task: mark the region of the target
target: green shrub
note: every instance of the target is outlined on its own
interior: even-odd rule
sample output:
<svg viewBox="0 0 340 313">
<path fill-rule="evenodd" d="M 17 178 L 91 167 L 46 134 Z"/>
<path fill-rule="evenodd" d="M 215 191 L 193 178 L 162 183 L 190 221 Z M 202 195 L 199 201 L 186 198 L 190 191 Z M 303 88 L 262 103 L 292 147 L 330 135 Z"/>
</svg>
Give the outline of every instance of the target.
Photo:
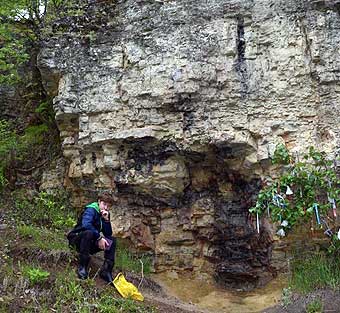
<svg viewBox="0 0 340 313">
<path fill-rule="evenodd" d="M 35 208 L 42 221 L 46 224 L 50 223 L 53 227 L 60 228 L 68 228 L 73 227 L 76 221 L 75 218 L 75 214 L 71 207 L 65 207 L 70 204 L 66 202 L 68 202 L 67 196 L 65 193 L 51 194 L 45 192 L 41 192 L 33 199 L 35 200 L 36 208 Z"/>
<path fill-rule="evenodd" d="M 50 273 L 41 269 L 37 267 L 24 267 L 23 272 L 24 276 L 29 279 L 29 281 L 32 286 L 35 285 L 39 284 L 47 280 L 50 275 Z"/>
<path fill-rule="evenodd" d="M 321 300 L 320 299 L 316 299 L 307 304 L 306 309 L 306 313 L 323 313 L 323 304 Z"/>
<path fill-rule="evenodd" d="M 340 255 L 340 241 L 337 234 L 333 235 L 330 242 L 330 247 L 329 245 L 328 250 L 327 252 L 329 256 L 335 259 L 338 259 L 339 261 Z"/>
<path fill-rule="evenodd" d="M 17 228 L 18 234 L 23 238 L 35 238 L 39 237 L 40 240 L 40 237 L 41 229 L 40 229 L 36 227 L 31 225 L 27 225 L 23 224 L 24 225 L 19 225 Z"/>
<path fill-rule="evenodd" d="M 32 224 L 40 226 L 50 227 L 63 230 L 70 228 L 76 224 L 75 212 L 69 202 L 69 197 L 67 193 L 63 192 L 59 192 L 52 194 L 42 191 L 31 199 L 30 199 L 24 194 L 18 194 L 15 196 L 16 200 L 16 209 L 14 214 L 17 219 L 27 224 Z"/>
<path fill-rule="evenodd" d="M 291 160 L 291 156 L 290 156 L 288 151 L 284 144 L 278 144 L 276 147 L 272 160 L 272 163 L 275 164 L 281 164 L 288 165 Z"/>
<path fill-rule="evenodd" d="M 45 124 L 39 124 L 41 125 L 36 125 L 27 127 L 25 130 L 24 135 L 20 137 L 22 149 L 22 150 L 26 150 L 21 153 L 25 152 L 26 153 L 30 153 L 33 144 L 34 145 L 41 145 L 44 141 L 44 135 L 46 135 L 49 130 L 47 125 Z"/>
<path fill-rule="evenodd" d="M 35 110 L 35 113 L 38 113 L 41 120 L 48 125 L 54 124 L 54 113 L 53 106 L 51 105 L 53 101 L 52 99 L 48 99 L 46 100 L 41 102 Z"/>
<path fill-rule="evenodd" d="M 18 165 L 24 163 L 25 160 L 30 160 L 35 159 L 35 151 L 39 148 L 41 151 L 41 146 L 46 140 L 46 135 L 49 131 L 47 124 L 42 124 L 34 126 L 30 126 L 26 128 L 23 135 L 19 136 L 13 129 L 12 125 L 7 120 L 0 120 L 0 190 L 6 186 L 8 181 L 8 173 L 6 176 L 6 171 L 14 174 L 17 169 Z"/>
<path fill-rule="evenodd" d="M 270 214 L 271 219 L 280 224 L 280 234 L 283 235 L 297 224 L 304 223 L 314 220 L 317 212 L 317 222 L 319 227 L 327 227 L 327 216 L 331 214 L 335 216 L 333 209 L 334 203 L 340 202 L 340 181 L 337 176 L 336 170 L 332 161 L 327 159 L 325 154 L 310 147 L 308 153 L 304 155 L 302 161 L 297 157 L 293 159 L 283 145 L 278 145 L 274 154 L 273 162 L 285 165 L 282 175 L 274 181 L 266 186 L 259 192 L 256 203 L 249 211 L 254 214 Z"/>
</svg>

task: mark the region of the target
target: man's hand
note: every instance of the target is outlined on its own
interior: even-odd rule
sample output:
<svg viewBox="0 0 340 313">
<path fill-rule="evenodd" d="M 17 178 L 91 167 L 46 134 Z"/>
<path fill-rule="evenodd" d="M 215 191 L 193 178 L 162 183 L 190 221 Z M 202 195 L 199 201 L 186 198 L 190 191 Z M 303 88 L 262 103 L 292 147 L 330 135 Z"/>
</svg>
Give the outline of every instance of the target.
<svg viewBox="0 0 340 313">
<path fill-rule="evenodd" d="M 105 238 L 101 238 L 98 242 L 98 246 L 101 250 L 105 250 L 105 248 L 109 245 Z"/>
<path fill-rule="evenodd" d="M 102 216 L 104 220 L 108 221 L 109 219 L 109 212 L 106 210 L 101 210 L 101 216 Z"/>
</svg>

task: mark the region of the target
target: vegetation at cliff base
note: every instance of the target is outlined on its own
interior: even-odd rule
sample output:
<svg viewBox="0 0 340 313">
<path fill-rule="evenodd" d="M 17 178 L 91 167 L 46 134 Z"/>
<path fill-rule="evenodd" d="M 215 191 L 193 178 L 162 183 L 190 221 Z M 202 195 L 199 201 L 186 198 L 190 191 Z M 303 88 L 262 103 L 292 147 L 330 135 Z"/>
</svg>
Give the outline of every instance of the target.
<svg viewBox="0 0 340 313">
<path fill-rule="evenodd" d="M 51 124 L 41 123 L 35 125 L 29 126 L 19 135 L 15 129 L 13 124 L 6 120 L 0 118 L 0 190 L 7 186 L 9 184 L 14 184 L 16 179 L 18 169 L 27 167 L 30 163 L 30 168 L 38 167 L 40 163 L 44 161 L 43 158 L 54 152 L 58 148 L 52 148 L 58 141 L 54 142 L 56 133 L 53 130 L 55 126 Z M 44 157 L 42 154 L 43 147 L 47 147 L 50 146 L 49 150 L 44 152 Z M 35 165 L 32 167 L 32 163 Z"/>
<path fill-rule="evenodd" d="M 292 265 L 292 275 L 289 282 L 292 289 L 297 290 L 304 293 L 307 293 L 320 288 L 327 288 L 340 289 L 340 264 L 337 258 L 333 258 L 319 252 L 320 253 L 312 253 L 306 257 L 297 257 L 293 260 Z"/>
</svg>

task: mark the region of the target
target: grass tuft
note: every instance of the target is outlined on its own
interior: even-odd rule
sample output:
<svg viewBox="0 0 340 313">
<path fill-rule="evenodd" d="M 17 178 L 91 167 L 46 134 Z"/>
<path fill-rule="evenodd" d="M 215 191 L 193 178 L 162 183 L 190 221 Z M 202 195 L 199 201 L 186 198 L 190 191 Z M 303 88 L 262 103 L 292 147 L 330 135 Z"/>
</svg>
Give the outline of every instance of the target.
<svg viewBox="0 0 340 313">
<path fill-rule="evenodd" d="M 133 254 L 125 244 L 118 239 L 117 244 L 115 266 L 121 270 L 132 271 L 136 273 L 141 273 L 143 269 L 143 274 L 150 274 L 152 270 L 152 258 L 147 255 L 141 255 Z"/>
<path fill-rule="evenodd" d="M 23 269 L 23 273 L 26 278 L 28 278 L 29 281 L 31 286 L 33 286 L 41 283 L 47 280 L 50 275 L 50 273 L 38 267 L 30 266 L 24 266 Z"/>
<path fill-rule="evenodd" d="M 122 312 L 137 313 L 155 313 L 157 312 L 154 308 L 149 306 L 147 307 L 136 305 L 136 302 L 130 299 L 123 299 L 115 298 L 107 294 L 105 294 L 100 298 L 98 306 L 99 312 L 104 313 L 118 313 Z"/>
<path fill-rule="evenodd" d="M 19 191 L 14 195 L 15 201 L 15 209 L 12 216 L 18 221 L 20 221 L 26 224 L 33 224 L 37 226 L 42 226 L 53 229 L 66 230 L 71 228 L 76 224 L 75 212 L 69 203 L 68 194 L 64 192 L 56 192 L 55 194 L 51 194 L 42 191 L 33 196 L 27 196 L 23 191 Z"/>
<path fill-rule="evenodd" d="M 323 304 L 321 300 L 322 299 L 316 299 L 307 304 L 306 309 L 306 313 L 323 313 Z"/>
<path fill-rule="evenodd" d="M 317 288 L 330 287 L 334 289 L 338 289 L 340 285 L 340 263 L 335 258 L 329 257 L 321 253 L 317 253 L 311 256 L 293 261 L 292 266 L 292 275 L 290 285 L 293 289 L 299 291 L 303 293 L 307 293 L 312 291 Z"/>
<path fill-rule="evenodd" d="M 18 234 L 23 240 L 30 239 L 26 243 L 26 245 L 32 248 L 37 248 L 46 251 L 56 250 L 60 250 L 67 251 L 68 249 L 68 244 L 64 237 L 64 233 L 58 230 L 53 230 L 43 227 L 38 227 L 38 226 L 22 224 L 17 227 Z"/>
</svg>

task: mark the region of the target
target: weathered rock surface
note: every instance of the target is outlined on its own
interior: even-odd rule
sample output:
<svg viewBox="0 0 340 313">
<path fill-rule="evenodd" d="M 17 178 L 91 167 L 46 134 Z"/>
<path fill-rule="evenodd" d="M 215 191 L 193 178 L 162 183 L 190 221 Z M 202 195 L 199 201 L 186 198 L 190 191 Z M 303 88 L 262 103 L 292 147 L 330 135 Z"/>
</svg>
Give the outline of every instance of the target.
<svg viewBox="0 0 340 313">
<path fill-rule="evenodd" d="M 55 112 L 63 143 L 63 152 L 68 164 L 67 186 L 79 195 L 77 205 L 81 205 L 100 189 L 114 189 L 119 197 L 119 202 L 113 211 L 113 225 L 117 235 L 130 238 L 137 247 L 155 252 L 155 270 L 170 269 L 204 271 L 215 275 L 222 284 L 252 288 L 261 284 L 271 277 L 272 238 L 268 227 L 263 227 L 259 236 L 247 212 L 261 185 L 261 178 L 272 173 L 269 158 L 277 143 L 285 143 L 290 150 L 299 154 L 311 145 L 333 153 L 339 148 L 340 96 L 340 80 L 339 60 L 340 28 L 339 5 L 338 1 L 275 1 L 265 0 L 243 1 L 235 0 L 131 1 L 88 1 L 83 14 L 56 23 L 53 35 L 39 55 L 39 67 L 45 79 L 46 90 L 53 96 Z M 281 265 L 276 258 L 275 265 Z"/>
</svg>

